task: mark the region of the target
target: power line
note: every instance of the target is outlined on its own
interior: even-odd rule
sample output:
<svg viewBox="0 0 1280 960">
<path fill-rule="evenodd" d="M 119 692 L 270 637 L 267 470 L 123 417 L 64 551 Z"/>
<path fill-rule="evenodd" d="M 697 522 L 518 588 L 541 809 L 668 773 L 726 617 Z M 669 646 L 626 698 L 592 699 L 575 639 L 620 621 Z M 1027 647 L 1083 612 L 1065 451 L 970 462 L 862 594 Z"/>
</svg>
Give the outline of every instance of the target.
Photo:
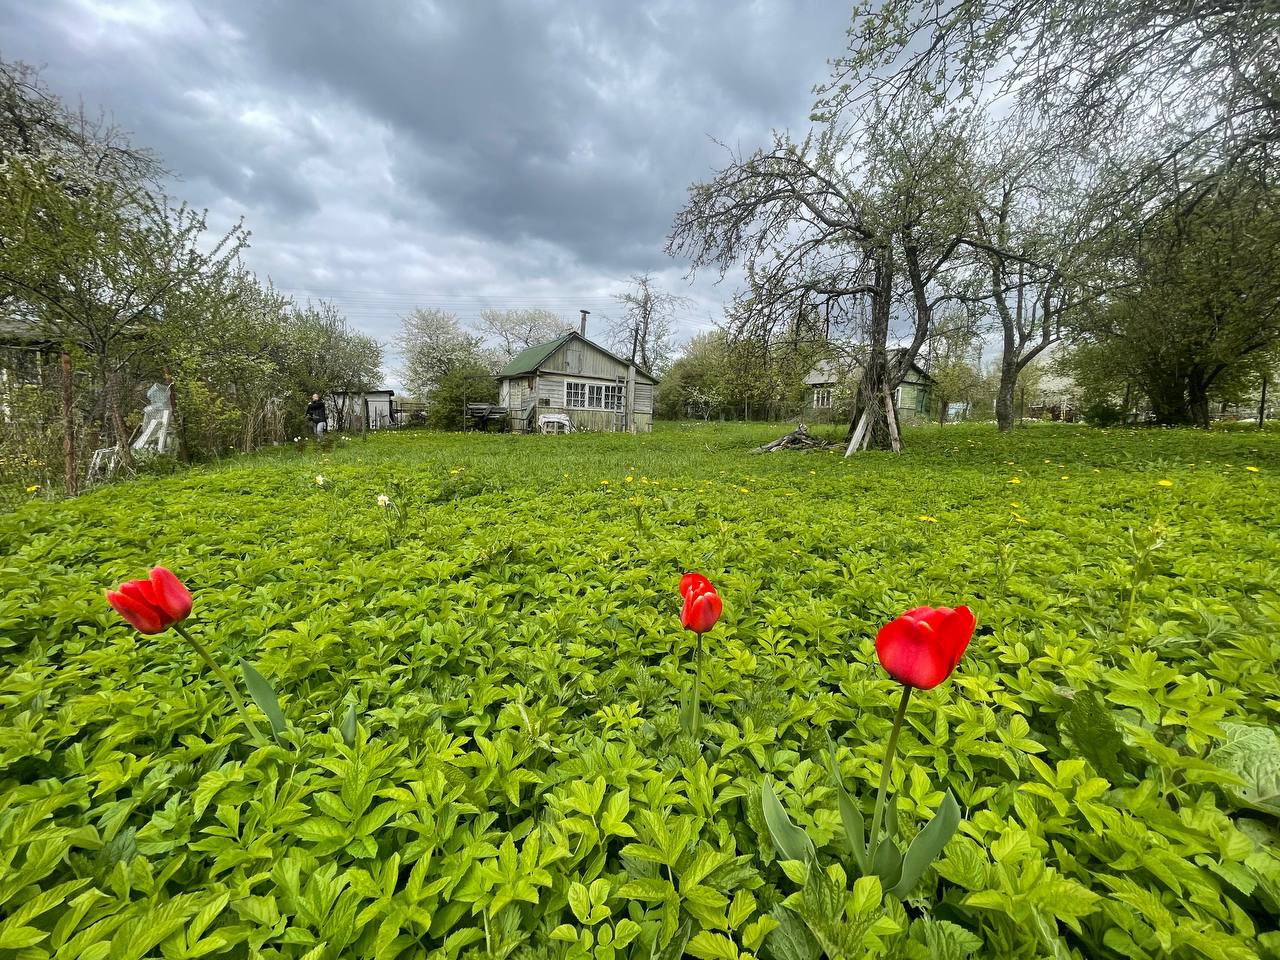
<svg viewBox="0 0 1280 960">
<path fill-rule="evenodd" d="M 470 294 L 449 294 L 413 291 L 403 292 L 314 287 L 276 286 L 278 290 L 288 293 L 341 296 L 345 299 L 409 300 L 433 303 L 481 304 L 491 302 L 534 303 L 550 303 L 567 304 L 583 302 L 594 303 L 616 303 L 613 296 L 600 294 L 576 296 L 572 295 Z"/>
</svg>

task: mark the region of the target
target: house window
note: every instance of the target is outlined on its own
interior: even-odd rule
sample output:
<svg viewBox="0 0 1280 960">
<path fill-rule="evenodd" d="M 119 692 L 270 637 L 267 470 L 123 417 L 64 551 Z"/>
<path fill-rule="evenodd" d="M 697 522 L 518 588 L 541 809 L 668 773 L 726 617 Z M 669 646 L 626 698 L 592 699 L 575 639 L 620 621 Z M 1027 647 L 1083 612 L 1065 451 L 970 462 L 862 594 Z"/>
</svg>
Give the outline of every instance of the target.
<svg viewBox="0 0 1280 960">
<path fill-rule="evenodd" d="M 624 409 L 624 389 L 622 385 L 565 381 L 565 406 L 569 408 L 614 411 Z"/>
<path fill-rule="evenodd" d="M 813 405 L 815 409 L 829 409 L 832 405 L 832 388 L 815 388 L 813 394 Z"/>
</svg>

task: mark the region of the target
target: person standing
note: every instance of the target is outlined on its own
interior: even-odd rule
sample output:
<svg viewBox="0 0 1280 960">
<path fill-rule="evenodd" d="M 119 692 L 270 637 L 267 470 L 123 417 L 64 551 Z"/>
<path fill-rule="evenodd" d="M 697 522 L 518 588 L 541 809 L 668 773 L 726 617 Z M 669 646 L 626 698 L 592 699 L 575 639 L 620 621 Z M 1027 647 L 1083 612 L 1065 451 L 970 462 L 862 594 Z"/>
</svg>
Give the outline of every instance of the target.
<svg viewBox="0 0 1280 960">
<path fill-rule="evenodd" d="M 307 418 L 312 423 L 314 434 L 317 440 L 322 440 L 327 428 L 327 412 L 324 402 L 318 393 L 314 393 L 306 409 Z"/>
</svg>

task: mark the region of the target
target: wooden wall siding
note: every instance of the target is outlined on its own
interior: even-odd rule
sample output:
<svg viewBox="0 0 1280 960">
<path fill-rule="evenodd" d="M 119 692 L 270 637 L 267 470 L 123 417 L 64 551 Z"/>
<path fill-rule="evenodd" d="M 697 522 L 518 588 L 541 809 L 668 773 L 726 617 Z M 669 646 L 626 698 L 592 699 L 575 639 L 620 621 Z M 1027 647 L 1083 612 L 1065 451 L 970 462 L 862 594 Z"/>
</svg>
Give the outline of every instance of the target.
<svg viewBox="0 0 1280 960">
<path fill-rule="evenodd" d="M 542 370 L 564 374 L 615 381 L 620 378 L 625 380 L 629 365 L 618 360 L 603 351 L 586 344 L 575 338 L 566 343 L 542 364 Z M 637 374 L 637 380 L 642 379 L 641 375 Z"/>
<path fill-rule="evenodd" d="M 564 398 L 564 385 L 566 378 L 561 376 L 550 376 L 545 374 L 538 377 L 537 390 L 539 401 L 546 400 L 553 406 L 559 407 L 563 406 Z"/>
<path fill-rule="evenodd" d="M 654 392 L 653 385 L 636 381 L 634 396 L 634 409 L 636 414 L 652 414 Z"/>
<path fill-rule="evenodd" d="M 924 384 L 908 382 L 901 384 L 897 409 L 904 412 L 922 414 L 927 412 L 928 396 L 928 389 Z"/>
</svg>

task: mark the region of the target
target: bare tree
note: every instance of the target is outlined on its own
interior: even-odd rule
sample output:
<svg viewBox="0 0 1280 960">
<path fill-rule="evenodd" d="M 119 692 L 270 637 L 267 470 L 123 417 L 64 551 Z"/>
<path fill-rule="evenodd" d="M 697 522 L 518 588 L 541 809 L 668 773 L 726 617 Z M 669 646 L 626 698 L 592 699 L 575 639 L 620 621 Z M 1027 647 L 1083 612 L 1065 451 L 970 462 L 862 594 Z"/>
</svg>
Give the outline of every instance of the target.
<svg viewBox="0 0 1280 960">
<path fill-rule="evenodd" d="M 37 69 L 20 61 L 0 61 L 0 162 L 7 162 L 16 156 L 47 159 L 54 156 L 73 162 L 82 179 L 93 181 L 108 181 L 134 190 L 140 187 L 156 188 L 165 171 L 155 153 L 132 144 L 121 130 L 103 116 L 89 117 L 83 109 L 71 110 L 41 82 Z M 67 186 L 75 190 L 74 181 Z"/>
<path fill-rule="evenodd" d="M 745 262 L 748 289 L 736 306 L 736 332 L 769 343 L 780 339 L 854 334 L 864 345 L 861 376 L 848 433 L 848 449 L 901 449 L 901 437 L 891 399 L 927 337 L 935 308 L 955 297 L 949 277 L 988 245 L 972 231 L 972 177 L 969 173 L 971 117 L 947 109 L 926 89 L 897 103 L 876 104 L 857 118 L 835 118 L 800 143 L 775 133 L 773 147 L 744 157 L 739 155 L 711 181 L 691 187 L 688 204 L 677 216 L 667 251 L 688 257 L 694 268 L 716 266 L 723 275 L 739 261 Z M 890 333 L 904 325 L 901 348 L 889 354 Z"/>
<path fill-rule="evenodd" d="M 1014 398 L 1020 376 L 1034 361 L 1067 333 L 1072 320 L 1114 289 L 1119 280 L 1108 280 L 1102 265 L 1104 248 L 1115 239 L 1102 225 L 1107 217 L 1098 215 L 1099 198 L 1093 170 L 1067 156 L 1044 151 L 1044 136 L 1014 119 L 988 131 L 982 139 L 984 154 L 975 166 L 973 228 L 982 245 L 976 248 L 965 299 L 971 306 L 984 305 L 994 319 L 1000 350 L 995 414 L 1000 431 L 1009 431 L 1014 424 Z"/>
<path fill-rule="evenodd" d="M 507 362 L 522 350 L 532 345 L 550 340 L 574 328 L 552 311 L 539 309 L 486 309 L 480 313 L 479 326 L 482 333 L 492 341 L 503 362 Z"/>
<path fill-rule="evenodd" d="M 1153 215 L 1161 204 L 1150 201 L 1164 195 L 1165 202 L 1198 192 L 1224 171 L 1265 173 L 1273 164 L 1280 126 L 1280 7 L 1272 0 L 1172 3 L 1161 0 L 1063 5 L 1050 0 L 983 0 L 954 4 L 925 0 L 866 0 L 855 7 L 848 53 L 834 62 L 831 80 L 821 89 L 817 110 L 822 115 L 846 114 L 878 98 L 906 95 L 925 82 L 953 101 L 999 103 L 1002 114 L 1014 111 L 1053 134 L 1051 149 L 1085 155 L 1104 147 L 1115 155 L 1118 176 L 1108 178 L 1112 210 L 1132 206 Z M 1171 171 L 1182 171 L 1179 197 L 1166 194 Z"/>
<path fill-rule="evenodd" d="M 687 298 L 657 289 L 654 277 L 647 272 L 630 277 L 631 289 L 614 296 L 621 314 L 610 322 L 610 343 L 620 355 L 650 372 L 661 371 L 669 366 L 675 347 L 675 311 L 690 302 Z"/>
</svg>

